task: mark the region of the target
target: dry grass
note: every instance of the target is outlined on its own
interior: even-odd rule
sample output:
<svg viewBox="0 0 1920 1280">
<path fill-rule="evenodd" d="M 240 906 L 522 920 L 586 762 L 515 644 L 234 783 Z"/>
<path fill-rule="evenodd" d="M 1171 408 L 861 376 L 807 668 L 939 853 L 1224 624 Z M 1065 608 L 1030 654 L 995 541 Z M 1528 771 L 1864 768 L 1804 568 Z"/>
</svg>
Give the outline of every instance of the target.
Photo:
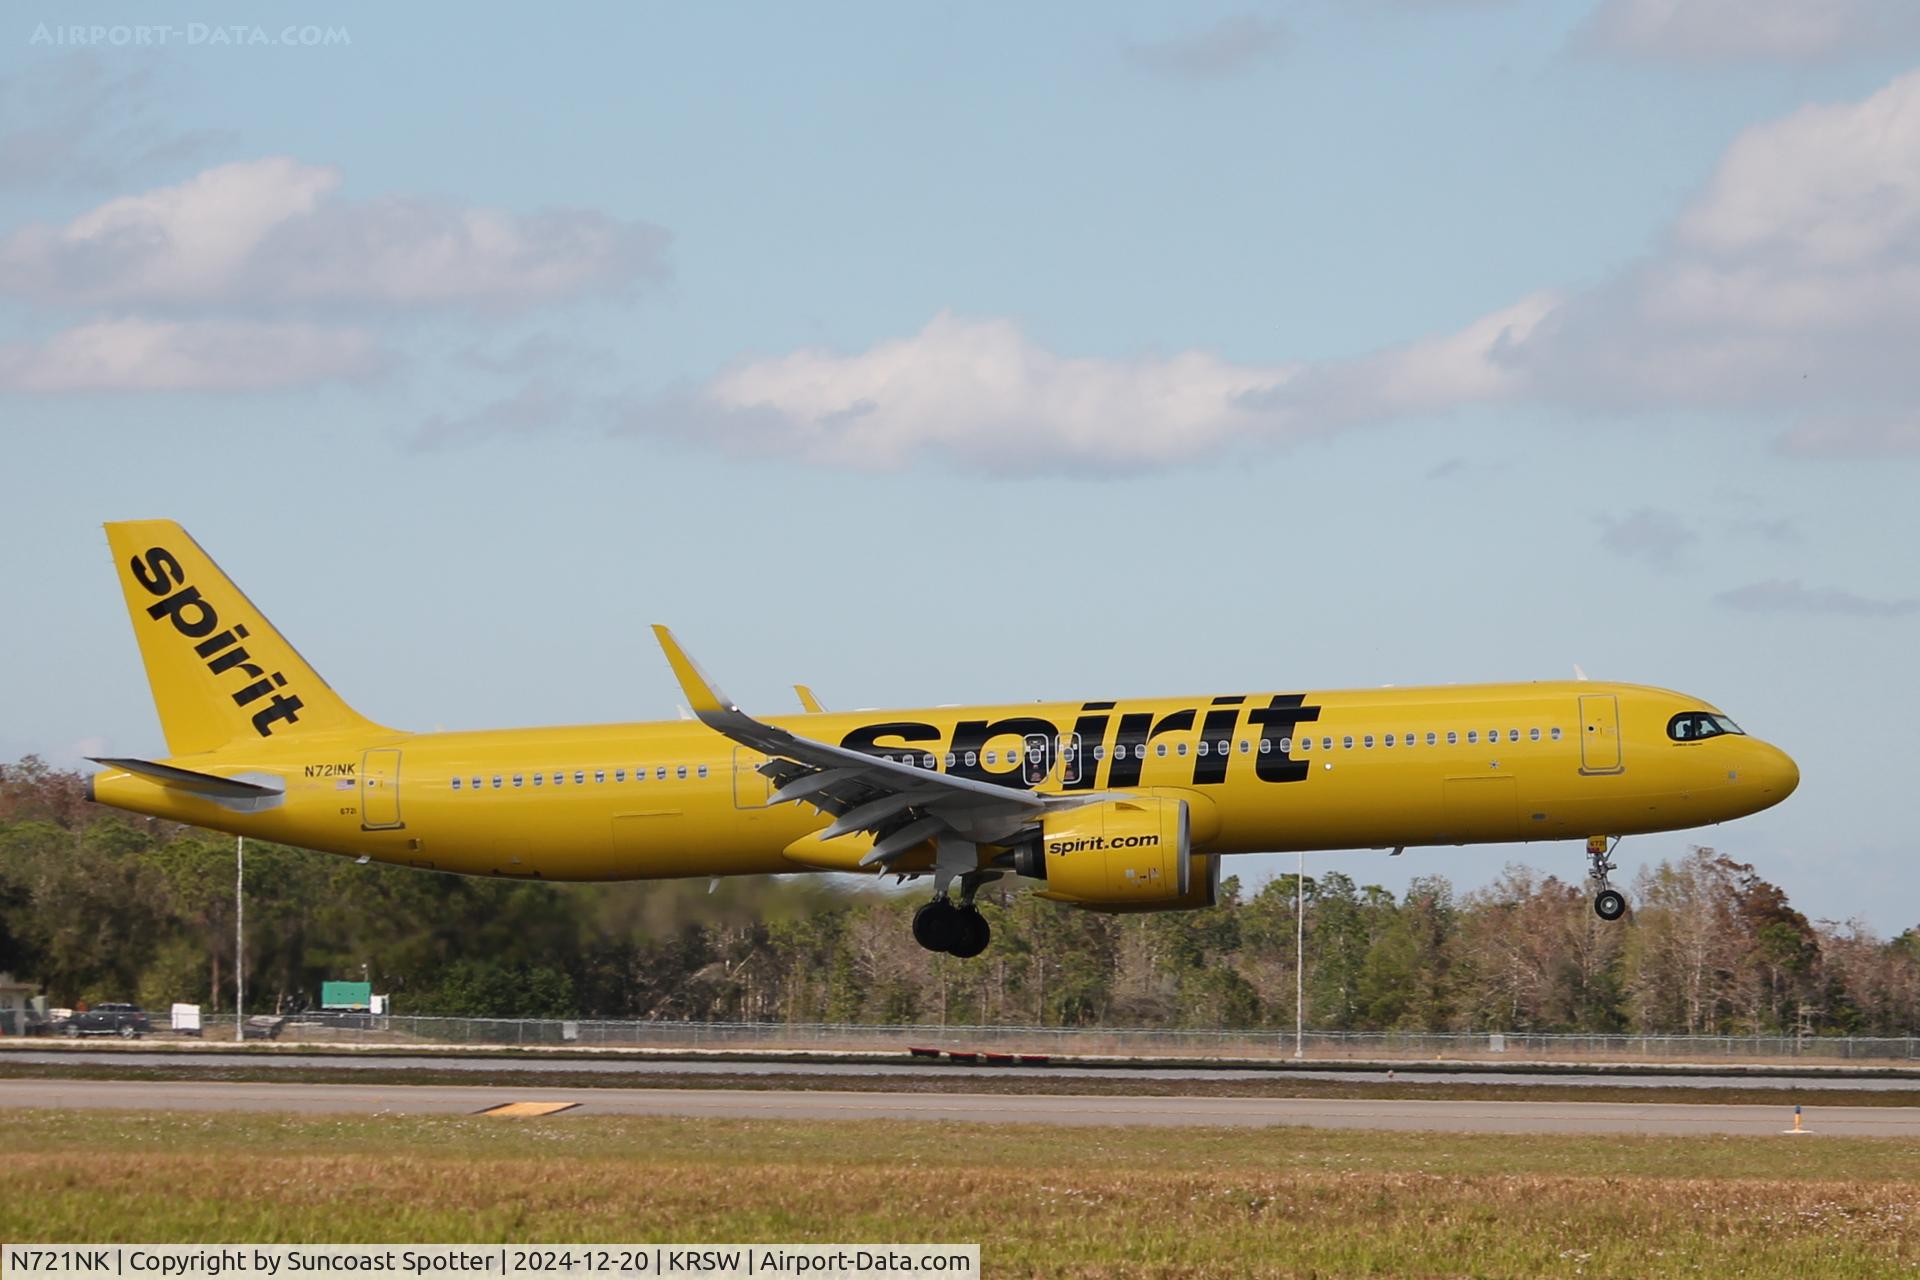
<svg viewBox="0 0 1920 1280">
<path fill-rule="evenodd" d="M 0 1236 L 10 1240 L 756 1241 L 980 1240 L 989 1276 L 1879 1276 L 1920 1270 L 1920 1144 L 1882 1140 L 1473 1136 L 1297 1130 L 1053 1129 L 864 1121 L 829 1124 L 636 1118 L 520 1121 L 416 1117 L 373 1118 L 35 1113 L 9 1116 L 0 1168 Z"/>
</svg>

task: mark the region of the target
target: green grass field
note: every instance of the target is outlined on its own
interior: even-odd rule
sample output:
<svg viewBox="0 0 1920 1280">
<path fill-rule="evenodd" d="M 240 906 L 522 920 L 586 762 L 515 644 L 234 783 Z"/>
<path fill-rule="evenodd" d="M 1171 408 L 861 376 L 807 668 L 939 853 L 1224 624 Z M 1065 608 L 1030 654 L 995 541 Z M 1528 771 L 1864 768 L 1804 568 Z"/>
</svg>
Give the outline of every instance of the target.
<svg viewBox="0 0 1920 1280">
<path fill-rule="evenodd" d="M 1883 1276 L 1920 1270 L 1920 1144 L 1887 1140 L 1470 1136 L 1273 1129 L 1092 1129 L 857 1121 L 836 1124 L 562 1116 L 542 1120 L 15 1112 L 0 1131 L 0 1237 L 10 1241 L 769 1241 L 980 1241 L 987 1276 Z"/>
</svg>

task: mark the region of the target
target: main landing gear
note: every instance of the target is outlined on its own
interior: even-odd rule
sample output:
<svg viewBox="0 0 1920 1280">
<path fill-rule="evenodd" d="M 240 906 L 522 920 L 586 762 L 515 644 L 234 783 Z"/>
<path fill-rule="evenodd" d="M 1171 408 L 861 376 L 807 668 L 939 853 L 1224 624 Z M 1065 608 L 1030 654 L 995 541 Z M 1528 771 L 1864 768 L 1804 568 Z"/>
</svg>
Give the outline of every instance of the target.
<svg viewBox="0 0 1920 1280">
<path fill-rule="evenodd" d="M 1627 912 L 1627 901 L 1624 895 L 1612 887 L 1609 874 L 1617 868 L 1610 855 L 1617 842 L 1604 836 L 1589 837 L 1587 848 L 1590 865 L 1590 878 L 1597 890 L 1593 905 L 1596 914 L 1604 921 L 1612 922 L 1621 919 Z"/>
<path fill-rule="evenodd" d="M 918 909 L 913 917 L 912 930 L 915 940 L 926 950 L 947 953 L 962 959 L 978 956 L 987 948 L 991 937 L 990 927 L 974 903 L 969 889 L 957 905 L 943 893 Z"/>
</svg>

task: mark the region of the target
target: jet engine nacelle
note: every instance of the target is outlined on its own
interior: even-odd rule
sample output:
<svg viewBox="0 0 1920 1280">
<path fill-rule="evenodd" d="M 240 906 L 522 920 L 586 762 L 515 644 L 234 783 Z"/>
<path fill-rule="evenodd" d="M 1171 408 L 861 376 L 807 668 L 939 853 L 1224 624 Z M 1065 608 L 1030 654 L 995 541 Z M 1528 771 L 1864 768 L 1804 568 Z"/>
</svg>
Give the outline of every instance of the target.
<svg viewBox="0 0 1920 1280">
<path fill-rule="evenodd" d="M 1017 872 L 1047 882 L 1039 896 L 1095 910 L 1118 911 L 1190 909 L 1214 905 L 1219 875 L 1217 857 L 1192 853 L 1188 806 L 1184 800 L 1150 796 L 1092 804 L 1046 816 L 1038 847 L 1023 849 L 1014 861 Z"/>
</svg>

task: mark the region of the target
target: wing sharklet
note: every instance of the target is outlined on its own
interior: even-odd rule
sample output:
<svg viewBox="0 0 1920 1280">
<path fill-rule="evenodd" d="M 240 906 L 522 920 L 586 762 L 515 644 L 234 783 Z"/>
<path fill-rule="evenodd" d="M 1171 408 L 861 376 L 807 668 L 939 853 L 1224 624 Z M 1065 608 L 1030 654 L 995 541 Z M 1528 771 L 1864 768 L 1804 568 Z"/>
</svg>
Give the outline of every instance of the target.
<svg viewBox="0 0 1920 1280">
<path fill-rule="evenodd" d="M 756 720 L 739 709 L 692 661 L 667 627 L 655 623 L 653 630 L 699 721 L 736 742 L 770 756 L 794 760 L 817 769 L 854 766 L 873 779 L 883 779 L 894 788 L 938 786 L 956 799 L 967 798 L 1034 812 L 1048 807 L 1049 800 L 1039 794 L 945 773 L 934 773 L 875 755 L 800 736 L 785 729 Z"/>
</svg>

